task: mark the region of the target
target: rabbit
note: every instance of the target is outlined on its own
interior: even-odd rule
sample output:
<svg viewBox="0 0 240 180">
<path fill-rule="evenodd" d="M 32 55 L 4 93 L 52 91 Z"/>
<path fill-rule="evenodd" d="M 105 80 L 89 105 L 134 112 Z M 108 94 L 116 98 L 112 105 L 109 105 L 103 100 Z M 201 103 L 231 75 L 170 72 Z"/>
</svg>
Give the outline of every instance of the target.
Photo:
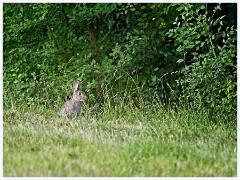
<svg viewBox="0 0 240 180">
<path fill-rule="evenodd" d="M 73 118 L 81 111 L 82 103 L 85 103 L 88 98 L 84 92 L 79 89 L 79 82 L 77 79 L 73 84 L 73 95 L 72 99 L 69 100 L 65 102 L 63 106 L 61 108 L 59 114 L 65 117 L 69 118 Z"/>
</svg>

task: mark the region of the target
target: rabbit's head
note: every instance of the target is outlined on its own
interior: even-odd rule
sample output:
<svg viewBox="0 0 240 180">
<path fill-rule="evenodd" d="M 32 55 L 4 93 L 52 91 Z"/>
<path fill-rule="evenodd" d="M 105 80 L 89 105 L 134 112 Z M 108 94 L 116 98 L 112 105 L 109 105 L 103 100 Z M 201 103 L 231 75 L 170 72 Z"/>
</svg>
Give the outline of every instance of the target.
<svg viewBox="0 0 240 180">
<path fill-rule="evenodd" d="M 86 101 L 88 97 L 86 96 L 85 92 L 81 91 L 79 87 L 79 82 L 77 79 L 73 84 L 73 100 L 75 101 L 79 101 L 84 102 Z"/>
</svg>

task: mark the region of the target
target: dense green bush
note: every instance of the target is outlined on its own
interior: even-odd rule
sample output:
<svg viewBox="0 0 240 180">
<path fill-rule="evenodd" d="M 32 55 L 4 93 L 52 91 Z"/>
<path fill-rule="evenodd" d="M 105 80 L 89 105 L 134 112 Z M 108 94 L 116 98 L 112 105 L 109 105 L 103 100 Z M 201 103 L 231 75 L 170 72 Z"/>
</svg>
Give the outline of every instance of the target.
<svg viewBox="0 0 240 180">
<path fill-rule="evenodd" d="M 236 55 L 237 51 L 236 42 L 236 30 L 233 26 L 224 28 L 223 20 L 225 16 L 214 18 L 215 13 L 221 10 L 220 4 L 214 8 L 212 16 L 206 9 L 206 5 L 200 5 L 183 4 L 176 9 L 181 12 L 180 17 L 177 17 L 174 23 L 177 26 L 173 29 L 170 29 L 168 34 L 175 39 L 174 43 L 177 47 L 177 51 L 181 54 L 181 58 L 176 62 L 184 64 L 182 71 L 181 69 L 182 77 L 177 81 L 183 92 L 182 97 L 188 101 L 197 101 L 197 104 L 201 104 L 216 111 L 217 110 L 225 112 L 225 113 L 236 112 L 236 99 L 237 95 L 236 92 L 237 88 L 236 77 L 237 73 L 236 64 Z"/>
<path fill-rule="evenodd" d="M 88 93 L 90 105 L 114 99 L 106 96 L 122 95 L 122 97 L 131 96 L 137 106 L 139 100 L 150 103 L 155 100 L 171 105 L 187 104 L 192 103 L 201 108 L 210 108 L 214 111 L 236 114 L 236 27 L 223 19 L 236 19 L 236 6 L 218 5 L 211 4 L 212 8 L 206 9 L 207 4 L 160 4 L 153 3 L 147 4 L 90 4 L 33 4 L 9 4 L 5 3 L 3 8 L 4 32 L 4 58 L 3 65 L 4 87 L 4 106 L 7 107 L 14 102 L 19 104 L 23 102 L 33 105 L 40 104 L 50 107 L 58 108 L 59 104 L 71 96 L 71 88 L 73 80 L 78 79 L 82 82 L 82 88 Z M 230 12 L 221 11 L 221 7 L 228 8 Z"/>
</svg>

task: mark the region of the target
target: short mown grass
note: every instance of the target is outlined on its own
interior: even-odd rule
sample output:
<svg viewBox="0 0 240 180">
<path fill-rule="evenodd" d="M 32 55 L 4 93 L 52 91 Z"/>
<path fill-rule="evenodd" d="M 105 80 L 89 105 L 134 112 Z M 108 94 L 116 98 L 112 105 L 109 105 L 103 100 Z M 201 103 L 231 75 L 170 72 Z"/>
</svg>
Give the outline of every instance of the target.
<svg viewBox="0 0 240 180">
<path fill-rule="evenodd" d="M 160 106 L 151 108 L 146 111 L 142 111 L 138 108 L 128 108 L 122 109 L 120 114 L 118 109 L 110 110 L 103 110 L 100 112 L 96 112 L 92 109 L 86 110 L 76 118 L 71 120 L 59 117 L 55 110 L 49 110 L 39 107 L 32 108 L 24 107 L 15 107 L 4 109 L 3 136 L 4 149 L 3 150 L 3 176 L 65 176 L 69 177 L 82 176 L 196 176 L 237 176 L 237 136 L 236 123 L 233 124 L 219 121 L 212 121 L 210 117 L 203 112 L 180 108 L 175 110 L 158 105 Z"/>
</svg>

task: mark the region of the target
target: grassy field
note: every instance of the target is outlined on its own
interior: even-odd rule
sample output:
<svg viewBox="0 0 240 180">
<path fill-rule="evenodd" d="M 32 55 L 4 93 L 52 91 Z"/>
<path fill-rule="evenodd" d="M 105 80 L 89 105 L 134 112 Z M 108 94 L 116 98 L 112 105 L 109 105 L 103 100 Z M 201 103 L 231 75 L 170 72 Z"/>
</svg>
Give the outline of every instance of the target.
<svg viewBox="0 0 240 180">
<path fill-rule="evenodd" d="M 3 136 L 4 147 L 3 152 L 3 176 L 10 176 L 121 176 L 229 176 L 237 176 L 237 135 L 236 124 L 224 123 L 220 121 L 214 122 L 203 113 L 189 110 L 181 109 L 173 110 L 159 106 L 144 112 L 136 108 L 126 108 L 114 110 L 104 110 L 98 113 L 93 110 L 89 110 L 82 113 L 75 119 L 69 120 L 59 117 L 54 110 L 46 110 L 40 107 L 30 108 L 24 107 L 4 109 Z"/>
</svg>

